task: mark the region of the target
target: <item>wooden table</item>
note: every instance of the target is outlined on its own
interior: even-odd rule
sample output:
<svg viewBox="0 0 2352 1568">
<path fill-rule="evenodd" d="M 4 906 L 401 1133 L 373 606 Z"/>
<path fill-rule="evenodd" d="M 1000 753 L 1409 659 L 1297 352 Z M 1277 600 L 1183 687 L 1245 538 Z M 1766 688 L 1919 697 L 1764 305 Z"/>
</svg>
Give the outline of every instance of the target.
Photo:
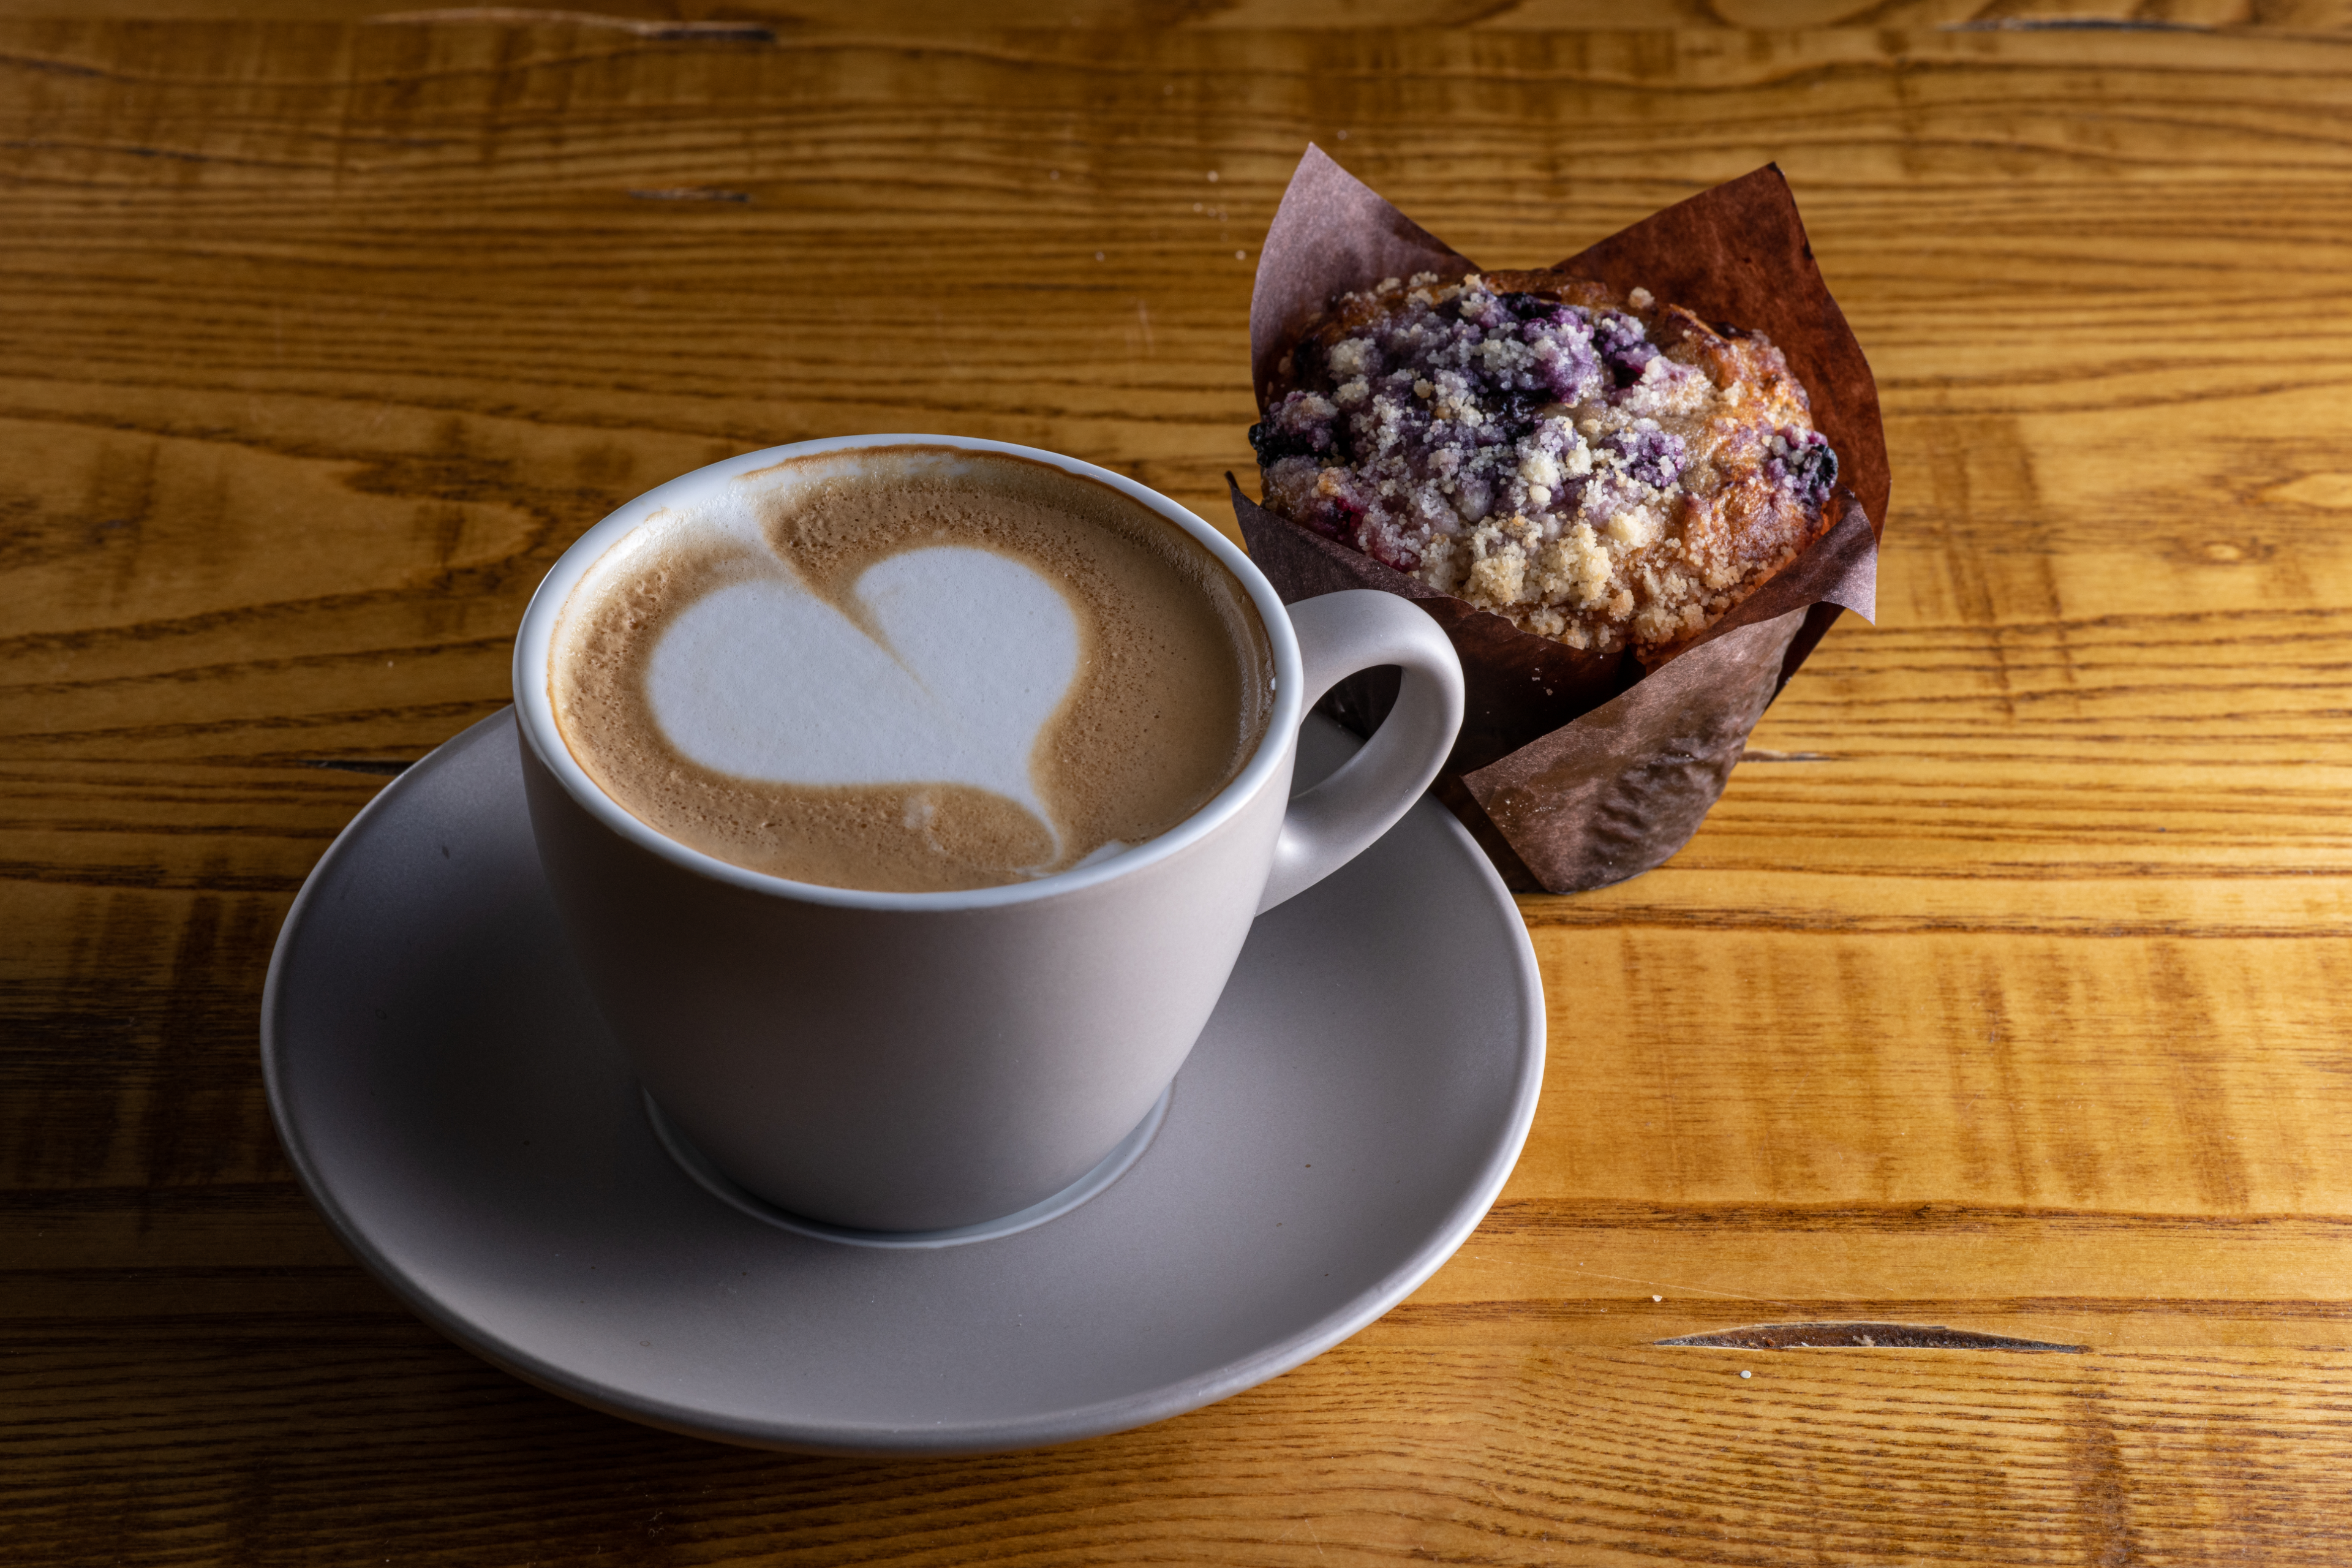
<svg viewBox="0 0 2352 1568">
<path fill-rule="evenodd" d="M 0 1558 L 15 1563 L 2342 1563 L 2352 1547 L 2352 40 L 2336 6 L 1913 0 L 1683 1 L 1673 32 L 1608 31 L 1626 7 L 1534 0 L 1454 32 L 1385 31 L 1402 5 L 1071 4 L 1074 30 L 949 34 L 1012 14 L 826 0 L 680 27 L 502 12 L 383 19 L 363 0 L 89 0 L 70 22 L 0 3 Z M 1049 446 L 1120 468 L 1221 519 L 1222 472 L 1247 467 L 1246 310 L 1257 240 L 1309 138 L 1472 256 L 1540 264 L 1706 184 L 1779 159 L 1885 390 L 1895 480 L 1877 628 L 1842 624 L 1779 703 L 1700 837 L 1664 869 L 1601 894 L 1524 900 L 1553 1008 L 1547 1100 L 1515 1180 L 1461 1255 L 1380 1324 L 1276 1383 L 1160 1426 L 1041 1453 L 933 1464 L 810 1460 L 665 1436 L 537 1393 L 437 1339 L 349 1260 L 293 1184 L 263 1104 L 255 1019 L 272 938 L 307 869 L 386 776 L 508 699 L 508 642 L 527 594 L 564 543 L 620 500 L 726 453 L 830 432 L 938 428 Z M 1945 1325 L 1948 1335 L 1817 1328 L 1797 1350 L 1736 1330 L 1785 1322 Z"/>
</svg>

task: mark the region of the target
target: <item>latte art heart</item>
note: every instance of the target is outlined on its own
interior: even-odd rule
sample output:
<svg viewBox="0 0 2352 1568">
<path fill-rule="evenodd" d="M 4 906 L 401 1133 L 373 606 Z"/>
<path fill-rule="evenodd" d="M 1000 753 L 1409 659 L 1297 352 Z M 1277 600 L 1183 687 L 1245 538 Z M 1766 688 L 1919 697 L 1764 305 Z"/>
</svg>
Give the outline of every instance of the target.
<svg viewBox="0 0 2352 1568">
<path fill-rule="evenodd" d="M 654 647 L 646 668 L 647 698 L 668 741 L 685 758 L 718 773 L 774 784 L 813 786 L 959 784 L 994 792 L 1027 808 L 1060 839 L 1030 769 L 1040 732 L 1067 695 L 1079 666 L 1080 627 L 1063 592 L 1027 564 L 986 550 L 950 546 L 911 550 L 875 563 L 858 578 L 852 594 L 880 639 L 792 578 L 781 575 L 719 586 L 684 609 Z"/>
<path fill-rule="evenodd" d="M 880 891 L 942 891 L 1023 883 L 1121 855 L 1181 824 L 1234 779 L 1263 737 L 1272 698 L 1270 644 L 1240 582 L 1187 530 L 1116 489 L 1027 458 L 913 446 L 807 455 L 678 489 L 614 542 L 570 592 L 550 650 L 549 695 L 567 749 L 600 791 L 641 824 L 687 848 L 786 880 Z"/>
</svg>

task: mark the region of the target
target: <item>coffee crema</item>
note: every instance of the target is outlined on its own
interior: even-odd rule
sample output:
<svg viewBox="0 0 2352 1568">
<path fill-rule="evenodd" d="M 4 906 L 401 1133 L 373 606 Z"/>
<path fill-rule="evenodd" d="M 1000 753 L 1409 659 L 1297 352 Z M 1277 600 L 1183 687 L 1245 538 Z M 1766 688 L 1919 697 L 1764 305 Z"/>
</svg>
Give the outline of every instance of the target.
<svg viewBox="0 0 2352 1568">
<path fill-rule="evenodd" d="M 1202 543 L 1152 510 L 1108 486 L 1028 458 L 929 446 L 822 453 L 712 483 L 706 493 L 653 514 L 593 564 L 564 602 L 551 647 L 550 698 L 564 744 L 598 786 L 637 820 L 678 843 L 742 867 L 803 882 L 887 891 L 950 890 L 1026 881 L 1139 846 L 1183 822 L 1235 777 L 1264 739 L 1272 705 L 1272 649 L 1244 588 Z"/>
</svg>

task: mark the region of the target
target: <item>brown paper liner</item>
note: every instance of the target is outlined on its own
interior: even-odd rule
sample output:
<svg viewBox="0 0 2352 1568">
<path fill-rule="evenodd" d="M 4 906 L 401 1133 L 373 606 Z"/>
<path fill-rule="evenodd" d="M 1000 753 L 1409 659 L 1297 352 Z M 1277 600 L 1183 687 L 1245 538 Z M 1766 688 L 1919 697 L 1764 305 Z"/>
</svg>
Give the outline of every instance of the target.
<svg viewBox="0 0 2352 1568">
<path fill-rule="evenodd" d="M 1557 265 L 1626 293 L 1638 285 L 1706 319 L 1761 331 L 1781 349 L 1842 462 L 1841 518 L 1819 541 L 1675 657 L 1645 676 L 1629 655 L 1593 656 L 1528 632 L 1250 502 L 1228 475 L 1236 516 L 1252 556 L 1286 603 L 1359 586 L 1414 598 L 1440 622 L 1463 658 L 1468 699 L 1463 731 L 1436 787 L 1516 890 L 1569 892 L 1606 886 L 1660 865 L 1685 844 L 1720 794 L 1755 722 L 1843 608 L 1874 615 L 1877 543 L 1890 489 L 1882 422 L 1873 374 L 1814 264 L 1794 202 L 1777 167 L 1769 165 L 1658 213 Z M 1310 145 L 1283 200 L 1263 249 L 1252 309 L 1253 381 L 1262 416 L 1275 387 L 1275 368 L 1298 331 L 1339 293 L 1429 270 L 1449 279 L 1476 268 Z M 1320 706 L 1360 733 L 1370 733 L 1395 700 L 1397 673 L 1380 669 L 1346 680 Z"/>
</svg>

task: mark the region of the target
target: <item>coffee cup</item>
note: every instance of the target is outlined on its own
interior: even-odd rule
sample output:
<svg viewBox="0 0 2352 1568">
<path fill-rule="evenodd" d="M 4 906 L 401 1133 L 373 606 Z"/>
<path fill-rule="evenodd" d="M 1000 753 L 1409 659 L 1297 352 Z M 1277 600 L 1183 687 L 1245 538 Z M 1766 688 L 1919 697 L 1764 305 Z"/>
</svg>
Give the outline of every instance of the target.
<svg viewBox="0 0 2352 1568">
<path fill-rule="evenodd" d="M 1244 554 L 1188 510 L 1123 476 L 1053 453 L 970 438 L 892 434 L 812 442 L 747 454 L 688 474 L 618 509 L 565 552 L 533 596 L 517 639 L 513 680 L 530 822 L 551 889 L 585 982 L 673 1140 L 750 1197 L 818 1225 L 877 1235 L 937 1234 L 1038 1208 L 1095 1171 L 1152 1115 L 1217 1003 L 1255 917 L 1307 889 L 1376 841 L 1425 790 L 1452 746 L 1464 710 L 1460 667 L 1437 624 L 1404 598 L 1357 590 L 1286 606 Z M 1193 703 L 1193 678 L 1114 689 L 1095 672 L 1133 665 L 1098 563 L 1059 568 L 1017 538 L 1003 560 L 950 531 L 867 558 L 805 554 L 781 565 L 761 553 L 778 519 L 843 489 L 885 508 L 900 484 L 971 490 L 982 518 L 1003 496 L 1142 540 L 1178 565 L 1199 601 L 1145 584 L 1143 641 L 1236 673 Z M 1297 728 L 1317 698 L 1351 672 L 1401 666 L 1401 697 L 1379 732 L 1331 777 L 1292 800 Z M 572 678 L 586 600 L 624 592 L 641 566 L 646 582 L 699 584 L 657 614 L 607 616 L 660 632 L 601 687 Z M 721 677 L 709 697 L 629 708 L 698 648 Z M 778 730 L 823 741 L 819 761 L 765 762 Z M 947 869 L 908 871 L 898 819 Z M 1149 729 L 1139 763 L 1102 739 L 1121 723 Z M 743 772 L 787 781 L 761 795 L 730 795 Z M 792 843 L 812 836 L 827 846 L 816 860 L 791 858 Z M 818 628 L 779 652 L 776 622 Z M 628 721 L 601 732 L 583 716 L 606 709 Z"/>
</svg>

